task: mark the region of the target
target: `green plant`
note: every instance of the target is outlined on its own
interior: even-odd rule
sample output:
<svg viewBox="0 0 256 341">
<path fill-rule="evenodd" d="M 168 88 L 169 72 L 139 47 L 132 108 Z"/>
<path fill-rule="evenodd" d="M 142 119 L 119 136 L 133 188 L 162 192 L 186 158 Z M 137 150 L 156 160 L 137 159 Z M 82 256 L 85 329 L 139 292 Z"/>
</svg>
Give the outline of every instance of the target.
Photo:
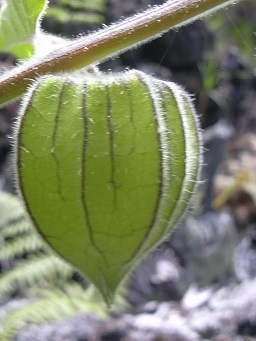
<svg viewBox="0 0 256 341">
<path fill-rule="evenodd" d="M 100 291 L 107 303 L 111 304 L 117 286 L 148 252 L 159 244 L 171 231 L 183 215 L 190 201 L 198 180 L 200 167 L 200 136 L 196 116 L 189 96 L 178 85 L 158 80 L 136 71 L 118 75 L 104 75 L 91 65 L 163 32 L 171 27 L 184 24 L 204 13 L 234 2 L 221 0 L 171 0 L 137 15 L 84 37 L 73 40 L 58 39 L 40 31 L 40 19 L 46 8 L 46 2 L 42 0 L 5 1 L 0 16 L 1 49 L 14 53 L 19 59 L 29 58 L 17 67 L 0 77 L 0 105 L 19 97 L 27 91 L 23 99 L 17 126 L 15 148 L 19 190 L 31 219 L 39 232 L 51 247 L 55 251 L 72 264 L 92 281 Z"/>
<path fill-rule="evenodd" d="M 49 251 L 35 231 L 25 212 L 19 199 L 7 193 L 0 192 L 0 239 L 1 245 L 0 264 L 1 268 L 0 287 L 0 298 L 5 298 L 15 296 L 17 301 L 20 302 L 20 306 L 13 310 L 8 312 L 3 322 L 1 334 L 1 340 L 13 340 L 15 335 L 22 329 L 31 323 L 36 323 L 40 324 L 45 323 L 51 319 L 57 320 L 73 313 L 77 313 L 82 310 L 102 316 L 104 312 L 101 302 L 96 302 L 88 297 L 89 293 L 85 288 L 85 283 L 74 279 L 75 270 L 70 266 Z M 29 297 L 29 301 L 25 300 Z"/>
<path fill-rule="evenodd" d="M 251 59 L 255 46 L 255 22 L 254 15 L 256 7 L 255 2 L 251 0 L 247 0 L 245 5 L 243 2 L 237 4 L 237 5 L 232 11 L 222 12 L 217 16 L 206 18 L 210 28 L 216 32 L 222 34 L 217 34 L 216 37 L 215 50 L 217 50 L 219 54 L 226 50 L 227 45 L 237 46 L 239 50 L 242 55 L 247 58 L 253 63 L 256 60 Z M 225 42 L 219 38 L 222 35 L 226 37 Z M 243 73 L 241 71 L 241 77 L 244 77 Z"/>
<path fill-rule="evenodd" d="M 74 0 L 71 2 L 67 0 L 55 0 L 52 4 L 47 10 L 44 17 L 44 21 L 49 21 L 54 20 L 58 28 L 58 32 L 66 23 L 75 25 L 80 24 L 98 26 L 105 22 L 105 15 L 107 4 L 106 0 L 97 0 L 93 1 L 87 0 Z"/>
</svg>

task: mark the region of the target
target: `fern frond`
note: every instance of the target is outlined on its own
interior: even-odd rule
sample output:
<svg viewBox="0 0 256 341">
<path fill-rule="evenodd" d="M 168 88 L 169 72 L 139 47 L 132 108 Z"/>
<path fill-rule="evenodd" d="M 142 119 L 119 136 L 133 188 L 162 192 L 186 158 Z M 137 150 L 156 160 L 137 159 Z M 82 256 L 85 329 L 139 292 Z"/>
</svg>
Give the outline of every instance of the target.
<svg viewBox="0 0 256 341">
<path fill-rule="evenodd" d="M 25 217 L 19 217 L 17 220 L 9 221 L 7 225 L 2 228 L 2 230 L 0 227 L 0 238 L 6 239 L 7 238 L 11 238 L 26 234 L 32 233 L 33 235 L 34 231 L 34 230 L 32 226 Z"/>
<path fill-rule="evenodd" d="M 87 0 L 72 0 L 74 1 L 66 0 L 56 0 L 50 4 L 45 15 L 44 20 L 50 19 L 57 23 L 64 24 L 69 23 L 77 25 L 81 24 L 86 25 L 99 25 L 106 21 L 107 1 L 105 0 L 93 0 L 95 1 Z"/>
<path fill-rule="evenodd" d="M 27 253 L 31 253 L 40 251 L 41 250 L 45 250 L 45 246 L 38 236 L 36 234 L 34 235 L 29 235 L 15 239 L 11 241 L 6 242 L 4 246 L 0 249 L 0 258 L 1 260 L 6 259 L 13 259 L 17 257 L 21 257 L 23 255 Z"/>
<path fill-rule="evenodd" d="M 76 10 L 93 11 L 99 11 L 104 13 L 106 10 L 106 0 L 94 0 L 93 2 L 89 0 L 73 0 L 71 3 L 70 0 L 58 0 L 58 4 L 64 7 L 68 7 L 72 10 Z"/>
<path fill-rule="evenodd" d="M 106 316 L 106 313 L 103 307 L 80 297 L 70 297 L 64 294 L 62 295 L 58 294 L 57 296 L 52 295 L 48 298 L 35 301 L 7 315 L 3 327 L 3 332 L 1 336 L 1 341 L 10 341 L 14 340 L 18 333 L 23 329 L 32 324 L 43 324 L 55 321 L 83 312 L 87 312 L 92 313 L 100 317 Z"/>
<path fill-rule="evenodd" d="M 9 224 L 9 221 L 12 221 L 20 219 L 24 214 L 24 209 L 21 204 L 19 200 L 16 196 L 1 191 L 0 194 L 0 230 L 4 227 Z"/>
<path fill-rule="evenodd" d="M 36 292 L 37 297 L 42 299 L 49 299 L 52 297 L 54 298 L 58 296 L 62 297 L 63 295 L 71 297 L 79 297 L 82 299 L 87 298 L 88 287 L 86 288 L 84 287 L 80 284 L 73 280 L 69 281 L 65 281 L 64 286 L 62 288 L 58 287 L 52 287 L 51 290 L 39 289 Z"/>
<path fill-rule="evenodd" d="M 56 21 L 58 23 L 65 24 L 68 22 L 76 24 L 101 24 L 104 20 L 104 16 L 99 14 L 100 13 L 91 13 L 71 12 L 64 8 L 61 8 L 53 6 L 48 8 L 46 18 L 52 19 Z"/>
<path fill-rule="evenodd" d="M 45 286 L 49 287 L 61 281 L 64 282 L 71 278 L 74 272 L 73 268 L 60 259 L 53 255 L 45 255 L 47 256 L 35 257 L 22 261 L 20 261 L 16 267 L 10 271 L 0 276 L 0 295 L 6 294 L 10 294 L 19 288 L 22 290 L 35 285 Z"/>
</svg>

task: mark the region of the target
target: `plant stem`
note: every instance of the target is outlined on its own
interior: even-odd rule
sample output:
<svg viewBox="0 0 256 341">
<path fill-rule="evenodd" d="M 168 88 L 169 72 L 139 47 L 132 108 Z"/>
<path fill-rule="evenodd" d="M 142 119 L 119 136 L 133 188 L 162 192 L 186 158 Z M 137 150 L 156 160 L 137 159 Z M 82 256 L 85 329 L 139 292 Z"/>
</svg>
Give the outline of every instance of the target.
<svg viewBox="0 0 256 341">
<path fill-rule="evenodd" d="M 234 0 L 170 0 L 159 6 L 155 6 L 141 13 L 93 33 L 75 40 L 67 42 L 67 45 L 59 48 L 45 56 L 34 58 L 15 68 L 12 71 L 5 74 L 0 78 L 0 105 L 1 105 L 23 94 L 34 79 L 42 75 L 65 71 L 68 72 L 77 70 L 99 61 L 106 59 L 131 47 L 137 44 L 159 35 L 164 32 L 173 27 L 178 27 L 218 8 L 234 3 Z"/>
</svg>

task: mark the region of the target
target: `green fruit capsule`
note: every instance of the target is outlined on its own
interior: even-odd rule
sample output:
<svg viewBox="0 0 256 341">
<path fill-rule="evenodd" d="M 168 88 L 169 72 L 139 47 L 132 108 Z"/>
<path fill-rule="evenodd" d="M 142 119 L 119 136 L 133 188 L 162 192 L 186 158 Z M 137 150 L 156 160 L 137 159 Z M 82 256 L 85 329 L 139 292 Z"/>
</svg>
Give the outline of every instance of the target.
<svg viewBox="0 0 256 341">
<path fill-rule="evenodd" d="M 130 71 L 119 75 L 91 75 L 83 79 L 64 76 L 46 76 L 39 79 L 30 89 L 21 110 L 16 139 L 16 158 L 19 189 L 30 217 L 38 231 L 55 252 L 72 264 L 98 288 L 109 304 L 119 284 L 147 253 L 154 248 L 168 236 L 183 215 L 190 201 L 198 179 L 200 164 L 200 135 L 196 116 L 189 96 L 178 86 L 172 83 L 161 81 L 137 71 Z"/>
</svg>

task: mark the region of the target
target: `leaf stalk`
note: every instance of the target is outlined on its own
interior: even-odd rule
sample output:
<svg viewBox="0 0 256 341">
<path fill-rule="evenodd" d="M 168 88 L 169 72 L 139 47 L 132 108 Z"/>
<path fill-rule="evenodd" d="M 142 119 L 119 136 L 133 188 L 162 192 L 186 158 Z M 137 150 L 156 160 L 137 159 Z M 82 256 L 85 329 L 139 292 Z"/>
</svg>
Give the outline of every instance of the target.
<svg viewBox="0 0 256 341">
<path fill-rule="evenodd" d="M 93 63 L 101 61 L 120 53 L 129 48 L 158 36 L 171 28 L 182 26 L 214 10 L 225 6 L 234 3 L 234 0 L 169 0 L 162 5 L 153 7 L 130 18 L 126 19 L 83 37 L 71 41 L 67 41 L 67 44 L 44 56 L 34 57 L 19 66 L 4 74 L 0 78 L 0 106 L 22 95 L 36 78 L 43 75 L 61 72 L 71 72 L 88 66 Z"/>
</svg>

